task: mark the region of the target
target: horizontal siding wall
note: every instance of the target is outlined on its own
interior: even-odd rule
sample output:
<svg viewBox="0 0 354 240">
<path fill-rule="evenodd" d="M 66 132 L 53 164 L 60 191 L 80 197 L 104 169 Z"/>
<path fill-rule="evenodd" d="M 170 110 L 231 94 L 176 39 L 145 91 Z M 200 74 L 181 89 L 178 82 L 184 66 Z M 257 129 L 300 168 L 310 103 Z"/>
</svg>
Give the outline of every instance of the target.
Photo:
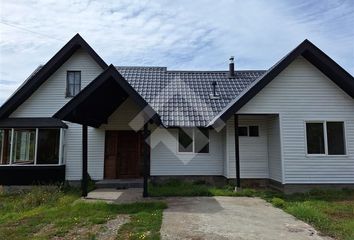
<svg viewBox="0 0 354 240">
<path fill-rule="evenodd" d="M 239 113 L 279 113 L 280 115 L 285 183 L 354 183 L 354 100 L 311 64 L 305 58 L 299 57 L 292 63 L 258 94 L 239 111 Z M 324 156 L 318 157 L 310 156 L 306 156 L 305 120 L 324 120 L 345 121 L 347 146 L 347 156 Z"/>
<path fill-rule="evenodd" d="M 81 71 L 81 88 L 83 88 L 99 75 L 103 70 L 84 50 L 78 50 L 51 76 L 22 104 L 12 113 L 10 117 L 50 117 L 65 105 L 72 98 L 66 98 L 66 83 L 67 71 Z"/>
<path fill-rule="evenodd" d="M 84 51 L 79 49 L 51 76 L 21 105 L 12 113 L 10 117 L 50 117 L 65 105 L 72 98 L 66 98 L 66 81 L 67 71 L 81 71 L 82 89 L 86 86 L 100 74 L 104 70 Z M 82 132 L 81 125 L 68 123 L 68 127 L 65 131 L 64 160 L 66 163 L 66 180 L 81 180 L 82 171 Z M 89 128 L 88 137 L 88 168 L 90 176 L 96 180 L 103 178 L 104 139 L 104 130 Z"/>
<path fill-rule="evenodd" d="M 259 137 L 239 137 L 240 159 L 240 178 L 269 178 L 268 163 L 268 150 L 267 121 L 268 121 L 266 116 L 239 116 L 239 126 L 259 126 Z M 229 167 L 228 178 L 236 178 L 235 159 L 234 122 L 234 118 L 227 120 L 227 138 L 228 156 L 227 156 Z"/>
<path fill-rule="evenodd" d="M 281 153 L 280 132 L 279 117 L 277 116 L 270 116 L 268 119 L 268 156 L 269 178 L 271 179 L 280 182 L 282 182 L 282 170 Z"/>
<path fill-rule="evenodd" d="M 178 129 L 171 129 L 157 128 L 152 132 L 151 139 L 151 176 L 174 175 L 224 175 L 224 153 L 223 146 L 225 137 L 224 136 L 224 131 L 218 132 L 211 130 L 209 135 L 210 137 L 210 153 L 206 154 L 180 153 L 177 152 L 178 142 Z"/>
</svg>

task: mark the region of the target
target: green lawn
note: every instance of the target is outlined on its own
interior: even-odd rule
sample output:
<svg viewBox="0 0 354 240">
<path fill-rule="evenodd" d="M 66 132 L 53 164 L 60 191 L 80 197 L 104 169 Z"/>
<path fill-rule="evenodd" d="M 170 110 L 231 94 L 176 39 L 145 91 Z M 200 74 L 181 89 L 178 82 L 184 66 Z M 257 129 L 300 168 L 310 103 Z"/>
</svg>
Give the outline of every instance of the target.
<svg viewBox="0 0 354 240">
<path fill-rule="evenodd" d="M 159 239 L 159 234 L 162 218 L 162 210 L 166 208 L 166 204 L 162 202 L 123 204 L 117 205 L 100 202 L 90 203 L 79 200 L 79 195 L 77 190 L 63 191 L 56 187 L 37 187 L 29 192 L 14 194 L 0 194 L 0 239 L 50 239 L 54 237 L 58 239 L 64 239 L 77 237 L 79 239 L 94 239 L 97 232 L 101 231 L 104 223 L 120 214 L 130 214 L 130 222 L 123 225 L 118 234 L 116 239 Z"/>
<path fill-rule="evenodd" d="M 260 197 L 270 202 L 275 206 L 281 208 L 285 211 L 304 221 L 309 223 L 324 234 L 343 240 L 354 240 L 354 190 L 314 190 L 306 194 L 285 195 L 279 192 L 267 190 L 243 189 L 238 192 L 233 192 L 234 186 L 227 186 L 219 188 L 203 184 L 175 181 L 171 181 L 161 185 L 149 185 L 149 191 L 151 196 L 237 196 Z"/>
</svg>

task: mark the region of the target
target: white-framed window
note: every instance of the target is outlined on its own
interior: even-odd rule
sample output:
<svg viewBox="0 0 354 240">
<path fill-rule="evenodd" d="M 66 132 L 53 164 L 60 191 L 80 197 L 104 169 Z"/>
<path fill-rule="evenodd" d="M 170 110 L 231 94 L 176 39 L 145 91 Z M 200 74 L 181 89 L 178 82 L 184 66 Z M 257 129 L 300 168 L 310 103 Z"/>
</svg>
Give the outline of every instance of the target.
<svg viewBox="0 0 354 240">
<path fill-rule="evenodd" d="M 0 129 L 0 165 L 58 165 L 63 163 L 62 159 L 63 129 L 53 128 L 13 129 Z"/>
<path fill-rule="evenodd" d="M 178 152 L 181 153 L 209 153 L 209 142 L 210 144 L 209 135 L 209 129 L 205 128 L 179 128 L 178 133 Z"/>
<path fill-rule="evenodd" d="M 304 124 L 306 124 L 306 147 L 308 155 L 346 155 L 346 149 L 345 126 L 344 121 L 308 121 Z"/>
</svg>

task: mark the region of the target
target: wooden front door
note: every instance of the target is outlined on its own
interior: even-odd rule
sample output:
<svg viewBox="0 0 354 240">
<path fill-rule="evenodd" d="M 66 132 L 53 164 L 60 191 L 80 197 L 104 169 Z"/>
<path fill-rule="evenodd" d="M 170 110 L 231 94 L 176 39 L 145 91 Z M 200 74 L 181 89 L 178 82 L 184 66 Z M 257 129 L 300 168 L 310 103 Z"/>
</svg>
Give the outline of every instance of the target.
<svg viewBox="0 0 354 240">
<path fill-rule="evenodd" d="M 141 134 L 133 131 L 106 131 L 105 152 L 105 179 L 130 178 L 137 178 L 141 176 L 140 172 L 140 168 L 142 157 L 142 139 Z"/>
</svg>

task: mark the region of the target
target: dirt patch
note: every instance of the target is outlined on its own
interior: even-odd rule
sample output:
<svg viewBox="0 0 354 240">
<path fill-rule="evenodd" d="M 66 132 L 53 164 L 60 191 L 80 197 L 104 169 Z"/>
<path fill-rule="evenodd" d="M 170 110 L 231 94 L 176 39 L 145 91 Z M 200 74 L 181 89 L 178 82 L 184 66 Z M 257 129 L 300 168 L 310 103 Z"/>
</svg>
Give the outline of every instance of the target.
<svg viewBox="0 0 354 240">
<path fill-rule="evenodd" d="M 101 228 L 101 225 L 92 225 L 94 226 L 84 227 L 76 227 L 70 230 L 66 235 L 62 237 L 56 236 L 51 239 L 53 240 L 64 240 L 68 239 L 73 240 L 84 240 L 89 239 L 97 234 Z"/>
<path fill-rule="evenodd" d="M 100 232 L 96 235 L 96 239 L 101 240 L 115 240 L 119 229 L 122 225 L 130 221 L 130 216 L 128 215 L 118 215 L 116 218 L 109 221 L 105 224 L 102 227 Z"/>
</svg>

